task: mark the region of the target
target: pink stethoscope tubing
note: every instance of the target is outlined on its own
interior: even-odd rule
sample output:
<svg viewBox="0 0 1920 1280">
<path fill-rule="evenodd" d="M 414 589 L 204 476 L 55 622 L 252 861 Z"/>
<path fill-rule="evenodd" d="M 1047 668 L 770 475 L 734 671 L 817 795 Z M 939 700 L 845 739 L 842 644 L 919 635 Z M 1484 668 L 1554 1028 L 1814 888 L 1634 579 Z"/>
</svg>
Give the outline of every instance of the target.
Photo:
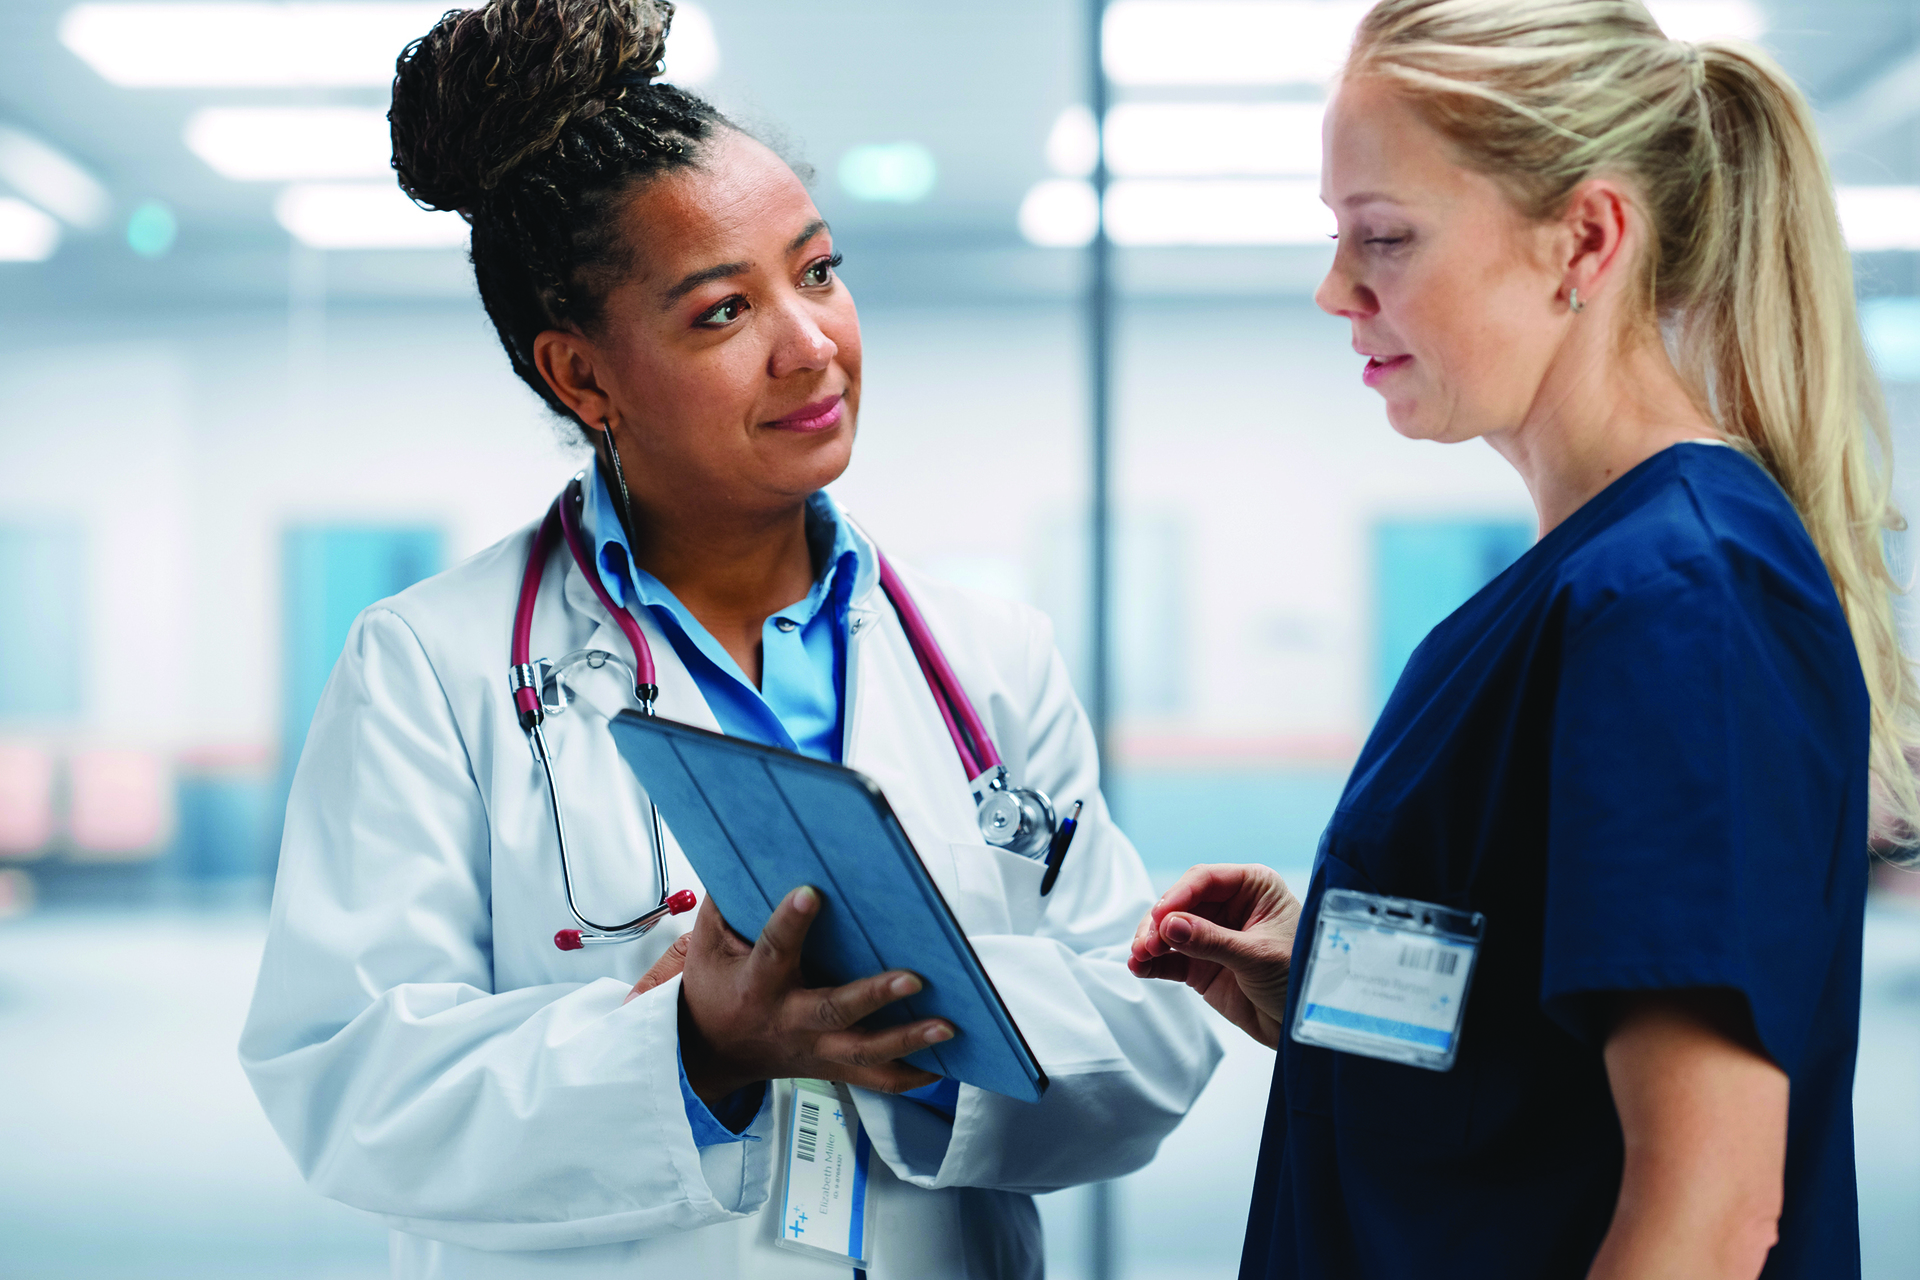
<svg viewBox="0 0 1920 1280">
<path fill-rule="evenodd" d="M 670 892 L 659 812 L 649 800 L 649 843 L 662 896 L 659 904 L 623 925 L 601 925 L 587 919 L 577 907 L 551 751 L 542 728 L 548 710 L 542 701 L 540 673 L 530 656 L 532 620 L 546 561 L 556 539 L 564 542 L 590 588 L 624 635 L 634 658 L 634 690 L 644 715 L 654 716 L 659 691 L 650 645 L 633 613 L 613 600 L 593 565 L 580 530 L 577 509 L 583 501 L 581 481 L 577 476 L 553 502 L 535 535 L 520 585 L 511 641 L 509 686 L 522 728 L 543 771 L 553 814 L 568 910 L 581 928 L 559 930 L 554 941 L 561 950 L 574 950 L 588 944 L 624 942 L 645 934 L 662 918 L 692 909 L 698 902 L 692 891 Z M 893 605 L 970 783 L 978 791 L 986 774 L 1004 778 L 1004 765 L 989 733 L 918 608 L 893 567 L 876 549 L 881 587 Z"/>
</svg>

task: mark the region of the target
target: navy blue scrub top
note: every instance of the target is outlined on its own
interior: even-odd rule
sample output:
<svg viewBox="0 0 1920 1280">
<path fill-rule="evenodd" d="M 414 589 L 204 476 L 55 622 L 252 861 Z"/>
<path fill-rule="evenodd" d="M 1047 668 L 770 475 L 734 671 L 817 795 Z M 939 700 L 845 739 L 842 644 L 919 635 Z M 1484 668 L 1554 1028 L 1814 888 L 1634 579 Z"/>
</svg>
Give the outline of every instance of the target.
<svg viewBox="0 0 1920 1280">
<path fill-rule="evenodd" d="M 1583 1277 L 1607 1229 L 1620 1185 L 1623 1143 L 1602 1059 L 1608 993 L 1718 987 L 1743 994 L 1762 1046 L 1791 1079 L 1784 1215 L 1764 1276 L 1833 1278 L 1860 1274 L 1850 1097 L 1857 1041 L 1867 850 L 1869 703 L 1849 629 L 1824 566 L 1790 502 L 1763 469 L 1731 448 L 1688 443 L 1661 451 L 1596 496 L 1430 634 L 1411 658 L 1365 746 L 1321 844 L 1302 919 L 1313 922 L 1328 888 L 1351 888 L 1484 912 L 1487 928 L 1454 1067 L 1444 1074 L 1283 1040 L 1273 1083 L 1241 1277 Z M 1300 973 L 1313 939 L 1303 926 L 1293 956 Z"/>
</svg>

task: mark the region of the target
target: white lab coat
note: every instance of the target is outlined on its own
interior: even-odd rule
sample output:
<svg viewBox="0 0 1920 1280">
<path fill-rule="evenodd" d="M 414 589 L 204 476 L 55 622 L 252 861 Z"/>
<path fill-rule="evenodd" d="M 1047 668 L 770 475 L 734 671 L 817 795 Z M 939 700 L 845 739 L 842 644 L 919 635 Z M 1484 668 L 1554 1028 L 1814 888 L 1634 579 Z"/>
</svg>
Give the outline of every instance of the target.
<svg viewBox="0 0 1920 1280">
<path fill-rule="evenodd" d="M 292 787 L 267 945 L 240 1056 L 267 1114 L 312 1187 L 389 1222 L 396 1277 L 839 1277 L 847 1268 L 775 1247 L 779 1116 L 769 1107 L 747 1132 L 757 1140 L 695 1148 L 677 1079 L 677 978 L 625 1004 L 628 988 L 694 917 L 674 917 L 637 942 L 559 952 L 552 935 L 570 926 L 545 788 L 507 693 L 508 639 L 531 528 L 366 611 L 354 625 L 314 718 Z M 1153 898 L 1139 855 L 1111 821 L 1099 791 L 1094 741 L 1042 614 L 921 576 L 901 571 L 1017 780 L 1087 808 L 1055 891 L 1039 898 L 1040 865 L 984 845 L 958 757 L 892 608 L 871 583 L 851 601 L 844 759 L 879 782 L 1052 1082 L 1038 1106 L 962 1086 L 952 1125 L 912 1101 L 853 1091 L 873 1146 L 871 1280 L 1030 1277 L 1043 1271 L 1035 1193 L 1120 1176 L 1145 1164 L 1204 1087 L 1221 1054 L 1195 997 L 1180 986 L 1135 980 L 1123 963 L 1132 929 Z M 606 922 L 628 919 L 658 900 L 644 829 L 644 793 L 617 754 L 604 720 L 633 697 L 611 665 L 581 680 L 582 702 L 548 721 L 584 914 Z M 563 547 L 550 557 L 533 627 L 534 657 L 596 647 L 627 658 L 626 642 Z M 646 611 L 638 611 L 657 663 L 662 716 L 716 728 L 698 688 Z M 673 887 L 701 887 L 677 846 L 669 845 Z"/>
</svg>

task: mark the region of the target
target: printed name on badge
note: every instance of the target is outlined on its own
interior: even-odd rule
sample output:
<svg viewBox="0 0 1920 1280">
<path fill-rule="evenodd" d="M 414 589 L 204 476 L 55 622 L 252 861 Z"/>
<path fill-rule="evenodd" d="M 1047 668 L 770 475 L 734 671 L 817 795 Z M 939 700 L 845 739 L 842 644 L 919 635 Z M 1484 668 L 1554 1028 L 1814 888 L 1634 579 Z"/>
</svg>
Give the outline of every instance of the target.
<svg viewBox="0 0 1920 1280">
<path fill-rule="evenodd" d="M 1468 992 L 1485 926 L 1485 916 L 1432 904 L 1346 890 L 1330 890 L 1324 895 L 1292 1028 L 1294 1041 L 1440 1071 L 1450 1070 L 1456 1058 Z"/>
<path fill-rule="evenodd" d="M 829 1081 L 795 1080 L 786 1114 L 786 1153 L 780 1246 L 864 1268 L 869 1246 L 867 1176 L 872 1148 L 856 1114 Z"/>
</svg>

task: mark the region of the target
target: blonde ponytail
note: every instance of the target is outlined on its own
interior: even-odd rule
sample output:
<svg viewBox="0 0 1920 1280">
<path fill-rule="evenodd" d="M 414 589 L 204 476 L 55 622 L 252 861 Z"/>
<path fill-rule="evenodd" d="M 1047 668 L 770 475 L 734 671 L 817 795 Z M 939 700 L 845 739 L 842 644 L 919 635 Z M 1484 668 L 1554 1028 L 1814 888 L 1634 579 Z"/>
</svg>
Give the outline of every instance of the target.
<svg viewBox="0 0 1920 1280">
<path fill-rule="evenodd" d="M 1910 847 L 1920 838 L 1920 790 L 1911 761 L 1920 757 L 1920 686 L 1900 644 L 1884 535 L 1906 527 L 1891 500 L 1891 450 L 1886 411 L 1859 327 L 1848 255 L 1810 108 L 1786 74 L 1761 49 L 1733 41 L 1693 45 L 1667 39 L 1639 0 L 1382 0 L 1361 23 L 1346 73 L 1380 75 L 1397 83 L 1474 166 L 1502 183 L 1527 215 L 1552 218 L 1580 183 L 1603 172 L 1633 179 L 1656 243 L 1644 265 L 1648 321 L 1662 325 L 1677 367 L 1730 442 L 1760 461 L 1789 495 L 1822 556 L 1848 619 L 1872 703 L 1873 837 L 1880 846 Z"/>
</svg>

